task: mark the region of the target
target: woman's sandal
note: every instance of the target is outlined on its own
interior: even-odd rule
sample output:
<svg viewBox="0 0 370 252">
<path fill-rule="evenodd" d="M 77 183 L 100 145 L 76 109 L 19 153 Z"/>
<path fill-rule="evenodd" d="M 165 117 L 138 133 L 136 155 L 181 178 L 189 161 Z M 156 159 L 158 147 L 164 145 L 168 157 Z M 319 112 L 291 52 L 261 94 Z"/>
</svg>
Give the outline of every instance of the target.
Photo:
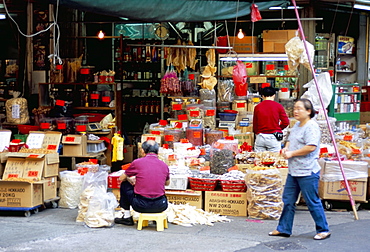
<svg viewBox="0 0 370 252">
<path fill-rule="evenodd" d="M 276 230 L 273 231 L 268 233 L 270 234 L 267 235 L 272 236 L 277 236 L 286 237 L 290 237 L 290 235 L 285 233 L 282 233 Z"/>
<path fill-rule="evenodd" d="M 331 234 L 330 232 L 324 232 L 320 233 L 317 233 L 314 237 L 313 239 L 316 240 L 323 240 L 328 238 L 332 235 Z"/>
</svg>

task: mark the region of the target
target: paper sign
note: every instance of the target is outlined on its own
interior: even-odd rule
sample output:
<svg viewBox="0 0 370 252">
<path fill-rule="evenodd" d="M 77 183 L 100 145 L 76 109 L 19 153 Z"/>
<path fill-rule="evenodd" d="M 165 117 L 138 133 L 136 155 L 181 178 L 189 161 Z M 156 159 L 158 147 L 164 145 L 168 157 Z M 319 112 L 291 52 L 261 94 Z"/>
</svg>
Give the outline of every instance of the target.
<svg viewBox="0 0 370 252">
<path fill-rule="evenodd" d="M 199 117 L 200 115 L 200 111 L 190 111 L 190 117 Z"/>
<path fill-rule="evenodd" d="M 164 126 L 168 125 L 167 124 L 167 120 L 160 120 L 159 123 L 159 125 Z"/>
<path fill-rule="evenodd" d="M 41 129 L 49 129 L 50 127 L 50 123 L 41 123 L 40 126 Z"/>
<path fill-rule="evenodd" d="M 178 115 L 178 120 L 187 120 L 187 115 L 185 114 L 180 114 L 182 115 Z"/>
<path fill-rule="evenodd" d="M 146 141 L 152 140 L 155 141 L 157 139 L 154 137 L 147 137 Z"/>
<path fill-rule="evenodd" d="M 266 66 L 266 70 L 274 70 L 275 69 L 275 65 L 271 64 L 267 65 Z"/>
<path fill-rule="evenodd" d="M 206 110 L 206 116 L 215 116 L 215 110 Z"/>
<path fill-rule="evenodd" d="M 58 129 L 66 129 L 66 123 L 58 123 L 57 126 Z"/>
<path fill-rule="evenodd" d="M 55 105 L 60 106 L 65 106 L 65 101 L 63 100 L 56 100 L 56 101 Z"/>
<path fill-rule="evenodd" d="M 75 141 L 75 137 L 69 137 L 71 136 L 65 138 L 65 142 L 74 142 Z"/>
<path fill-rule="evenodd" d="M 253 68 L 253 63 L 248 62 L 244 65 L 246 65 L 246 68 Z"/>
<path fill-rule="evenodd" d="M 201 138 L 201 132 L 193 132 L 193 137 L 196 138 Z"/>
<path fill-rule="evenodd" d="M 86 125 L 77 125 L 76 128 L 77 131 L 82 132 L 86 131 Z"/>
<path fill-rule="evenodd" d="M 111 100 L 112 99 L 108 96 L 103 96 L 102 98 L 102 102 L 110 102 Z"/>
<path fill-rule="evenodd" d="M 289 66 L 288 65 L 284 65 L 284 70 L 288 71 L 289 70 Z"/>
<path fill-rule="evenodd" d="M 49 150 L 56 150 L 57 148 L 57 146 L 55 145 L 48 145 L 47 148 Z"/>
<path fill-rule="evenodd" d="M 169 142 L 173 142 L 174 140 L 174 136 L 172 135 L 165 135 L 164 138 L 165 141 Z"/>
<path fill-rule="evenodd" d="M 172 106 L 172 110 L 182 110 L 182 104 L 173 104 Z"/>
<path fill-rule="evenodd" d="M 91 99 L 95 100 L 99 99 L 99 94 L 91 94 L 90 97 Z"/>
<path fill-rule="evenodd" d="M 246 103 L 236 103 L 236 107 L 239 108 L 245 108 Z"/>
<path fill-rule="evenodd" d="M 151 131 L 151 134 L 156 135 L 160 135 L 160 131 Z"/>
</svg>

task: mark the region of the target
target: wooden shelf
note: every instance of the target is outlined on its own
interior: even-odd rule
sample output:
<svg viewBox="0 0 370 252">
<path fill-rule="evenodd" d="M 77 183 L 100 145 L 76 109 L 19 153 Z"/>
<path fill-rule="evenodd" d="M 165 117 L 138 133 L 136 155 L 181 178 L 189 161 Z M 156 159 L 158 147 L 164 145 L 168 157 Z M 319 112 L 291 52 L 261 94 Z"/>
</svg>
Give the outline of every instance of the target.
<svg viewBox="0 0 370 252">
<path fill-rule="evenodd" d="M 115 107 L 73 107 L 73 109 L 80 110 L 115 110 Z"/>
</svg>

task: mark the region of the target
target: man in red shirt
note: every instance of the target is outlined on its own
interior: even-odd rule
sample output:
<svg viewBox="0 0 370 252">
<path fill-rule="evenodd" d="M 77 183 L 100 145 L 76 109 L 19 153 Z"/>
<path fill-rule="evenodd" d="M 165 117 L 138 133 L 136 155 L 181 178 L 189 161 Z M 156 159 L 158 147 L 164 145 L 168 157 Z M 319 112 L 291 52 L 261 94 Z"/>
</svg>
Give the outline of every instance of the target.
<svg viewBox="0 0 370 252">
<path fill-rule="evenodd" d="M 142 150 L 145 154 L 145 157 L 134 160 L 125 172 L 119 179 L 122 181 L 120 189 L 120 205 L 124 210 L 124 214 L 122 218 L 116 218 L 114 223 L 126 225 L 134 225 L 133 219 L 130 212 L 130 205 L 136 212 L 147 213 L 158 213 L 167 209 L 168 205 L 167 199 L 165 195 L 165 185 L 169 185 L 170 182 L 169 177 L 169 169 L 167 165 L 157 157 L 159 146 L 155 141 L 151 140 L 142 143 Z"/>
<path fill-rule="evenodd" d="M 282 130 L 289 125 L 289 119 L 287 116 L 284 108 L 281 104 L 274 101 L 275 97 L 275 89 L 271 87 L 265 87 L 261 90 L 263 101 L 255 107 L 254 111 L 253 122 L 253 130 L 256 136 L 255 144 L 254 149 L 256 152 L 269 151 L 276 152 L 280 151 L 281 147 L 280 138 L 279 141 L 275 135 L 282 135 Z"/>
</svg>

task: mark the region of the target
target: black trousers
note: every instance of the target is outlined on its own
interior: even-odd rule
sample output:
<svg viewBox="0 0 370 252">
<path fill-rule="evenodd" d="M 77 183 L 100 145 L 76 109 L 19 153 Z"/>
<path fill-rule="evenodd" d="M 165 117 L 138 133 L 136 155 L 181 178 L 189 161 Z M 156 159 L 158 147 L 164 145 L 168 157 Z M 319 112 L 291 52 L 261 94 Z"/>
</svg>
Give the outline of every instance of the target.
<svg viewBox="0 0 370 252">
<path fill-rule="evenodd" d="M 167 209 L 168 205 L 167 199 L 165 195 L 157 198 L 147 198 L 140 195 L 134 193 L 134 187 L 127 181 L 121 182 L 120 191 L 120 206 L 126 210 L 130 210 L 130 205 L 136 211 L 142 213 L 157 213 L 162 212 Z"/>
</svg>

